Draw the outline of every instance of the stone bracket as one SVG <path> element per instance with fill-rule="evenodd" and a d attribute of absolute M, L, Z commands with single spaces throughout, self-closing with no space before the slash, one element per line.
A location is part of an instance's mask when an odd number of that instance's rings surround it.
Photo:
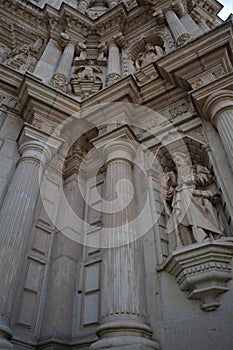
<path fill-rule="evenodd" d="M 225 237 L 219 240 L 211 241 L 210 240 L 176 249 L 164 263 L 158 267 L 159 271 L 165 270 L 175 277 L 181 291 L 188 291 L 188 298 L 202 300 L 201 309 L 204 311 L 212 311 L 218 308 L 221 304 L 219 297 L 222 293 L 228 291 L 227 282 L 232 279 L 231 261 L 233 254 L 233 240 Z"/>

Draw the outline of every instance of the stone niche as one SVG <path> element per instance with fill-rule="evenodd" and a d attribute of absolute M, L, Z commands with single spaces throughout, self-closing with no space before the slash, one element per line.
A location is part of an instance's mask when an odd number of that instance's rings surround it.
<path fill-rule="evenodd" d="M 228 290 L 227 282 L 232 279 L 231 261 L 233 254 L 233 238 L 225 236 L 230 234 L 231 230 L 224 217 L 222 207 L 222 195 L 218 188 L 215 176 L 209 169 L 211 168 L 205 144 L 186 135 L 181 141 L 178 139 L 160 150 L 160 158 L 164 171 L 160 178 L 161 192 L 161 197 L 164 203 L 164 209 L 166 221 L 166 231 L 169 242 L 169 253 L 165 261 L 158 267 L 158 271 L 166 271 L 175 277 L 181 291 L 188 291 L 188 299 L 196 299 L 201 300 L 201 309 L 205 311 L 211 311 L 216 309 L 221 305 L 219 296 Z"/>
<path fill-rule="evenodd" d="M 159 271 L 164 270 L 174 276 L 179 286 L 180 290 L 188 292 L 188 298 L 201 300 L 201 309 L 204 311 L 212 311 L 218 308 L 221 304 L 220 299 L 220 295 L 228 291 L 227 282 L 232 279 L 231 261 L 233 254 L 233 239 L 223 238 L 216 241 L 207 241 L 179 248 L 172 252 L 171 254 L 163 264 L 158 267 Z"/>

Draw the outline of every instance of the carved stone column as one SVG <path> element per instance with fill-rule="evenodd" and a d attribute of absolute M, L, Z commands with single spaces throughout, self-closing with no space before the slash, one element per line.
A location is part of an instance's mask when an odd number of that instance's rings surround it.
<path fill-rule="evenodd" d="M 218 132 L 220 137 L 228 159 L 230 165 L 233 172 L 233 156 L 232 152 L 233 136 L 233 127 L 232 123 L 233 117 L 233 91 L 227 90 L 220 90 L 210 95 L 204 104 L 203 113 L 209 118 L 211 122 L 216 128 Z"/>
<path fill-rule="evenodd" d="M 72 42 L 68 42 L 65 47 L 61 58 L 55 73 L 52 78 L 50 85 L 64 92 L 66 92 L 69 75 L 74 55 L 75 50 L 75 46 Z"/>
<path fill-rule="evenodd" d="M 107 70 L 107 79 L 106 81 L 107 85 L 110 85 L 117 81 L 121 78 L 120 59 L 120 53 L 118 45 L 116 44 L 114 40 L 112 40 L 109 45 L 108 65 Z"/>
<path fill-rule="evenodd" d="M 0 272 L 0 329 L 0 349 L 10 349 L 12 346 L 8 339 L 12 335 L 8 325 L 8 321 L 10 317 L 19 280 L 26 253 L 27 246 L 30 239 L 32 223 L 39 190 L 39 180 L 40 172 L 50 156 L 50 152 L 46 145 L 38 141 L 32 140 L 23 143 L 19 149 L 21 156 L 18 162 L 14 177 L 6 195 L 0 214 L 1 249 L 0 254 L 1 267 Z"/>
<path fill-rule="evenodd" d="M 177 45 L 181 45 L 184 44 L 191 39 L 191 36 L 186 29 L 181 21 L 173 10 L 169 9 L 169 10 L 165 12 L 165 14 L 166 20 L 173 35 L 175 40 L 176 40 Z"/>
<path fill-rule="evenodd" d="M 98 147 L 102 146 L 102 153 L 107 163 L 106 188 L 106 199 L 109 203 L 107 207 L 111 213 L 104 215 L 104 228 L 110 231 L 103 237 L 106 237 L 104 254 L 103 265 L 103 280 L 102 311 L 101 326 L 96 330 L 100 338 L 96 343 L 92 344 L 91 349 L 125 349 L 129 350 L 138 349 L 140 344 L 140 349 L 157 349 L 157 343 L 151 340 L 151 329 L 145 322 L 145 308 L 143 296 L 143 287 L 142 264 L 140 244 L 137 238 L 137 229 L 133 223 L 136 213 L 136 204 L 134 199 L 132 161 L 136 151 L 132 132 L 126 127 L 121 127 L 113 132 L 110 139 L 108 133 L 100 137 L 93 142 Z M 114 139 L 114 134 L 119 137 Z M 119 133 L 120 129 L 123 137 Z"/>

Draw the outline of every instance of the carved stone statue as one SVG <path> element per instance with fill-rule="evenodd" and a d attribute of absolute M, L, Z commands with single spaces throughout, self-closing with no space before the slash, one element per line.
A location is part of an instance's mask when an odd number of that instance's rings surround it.
<path fill-rule="evenodd" d="M 175 232 L 178 246 L 191 244 L 202 241 L 206 239 L 219 239 L 223 234 L 219 221 L 216 210 L 214 206 L 220 200 L 220 194 L 206 189 L 213 181 L 213 177 L 210 172 L 206 167 L 200 165 L 192 166 L 188 164 L 188 157 L 183 153 L 177 152 L 173 154 L 173 159 L 176 165 L 177 171 L 177 175 L 173 172 L 165 173 L 161 179 L 161 183 L 166 212 L 170 218 L 168 221 L 167 228 L 168 233 Z"/>
<path fill-rule="evenodd" d="M 77 77 L 80 81 L 84 80 L 95 81 L 101 81 L 101 74 L 102 72 L 100 68 L 94 64 L 94 61 L 90 60 L 87 63 L 87 64 L 80 66 L 76 71 L 76 79 Z"/>
<path fill-rule="evenodd" d="M 137 60 L 136 58 L 135 65 L 136 69 L 139 69 L 144 66 L 159 58 L 163 55 L 163 49 L 159 46 L 155 46 L 149 43 L 145 45 L 145 51 L 137 55 Z"/>

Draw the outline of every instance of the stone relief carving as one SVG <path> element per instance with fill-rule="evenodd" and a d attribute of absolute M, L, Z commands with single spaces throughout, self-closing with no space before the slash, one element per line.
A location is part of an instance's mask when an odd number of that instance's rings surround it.
<path fill-rule="evenodd" d="M 136 69 L 140 69 L 140 68 L 145 66 L 146 65 L 159 58 L 163 55 L 163 49 L 159 46 L 155 45 L 155 46 L 149 43 L 148 42 L 145 46 L 145 51 L 138 54 L 136 59 L 135 64 Z"/>
<path fill-rule="evenodd" d="M 187 112 L 188 112 L 189 108 L 189 107 L 188 103 L 184 102 L 181 103 L 170 109 L 169 108 L 170 119 L 174 119 L 179 116 Z"/>
<path fill-rule="evenodd" d="M 167 228 L 168 233 L 175 232 L 177 241 L 177 246 L 182 246 L 192 244 L 203 241 L 207 239 L 215 240 L 223 237 L 223 231 L 218 218 L 216 210 L 214 206 L 220 201 L 220 194 L 212 191 L 206 188 L 213 182 L 213 177 L 210 172 L 206 167 L 200 165 L 192 166 L 188 163 L 188 157 L 183 153 L 177 152 L 173 154 L 173 159 L 176 165 L 177 171 L 177 176 L 172 172 L 166 173 L 162 176 L 161 181 L 162 190 L 165 206 L 165 210 L 169 217 Z"/>
<path fill-rule="evenodd" d="M 210 71 L 206 73 L 206 72 L 198 77 L 191 81 L 190 82 L 191 85 L 193 89 L 195 89 L 205 85 L 214 81 L 219 78 L 225 74 L 225 71 L 223 67 L 221 66 L 217 67 L 216 69 L 216 67 Z"/>
<path fill-rule="evenodd" d="M 30 51 L 31 50 L 31 46 L 27 44 L 23 44 L 25 45 L 19 46 L 17 47 L 10 52 L 6 61 L 4 62 L 8 65 L 22 72 L 29 71 L 33 71 L 34 66 L 36 62 L 36 61 L 35 57 L 33 57 Z"/>
<path fill-rule="evenodd" d="M 102 72 L 101 68 L 97 66 L 93 60 L 88 60 L 88 61 L 76 69 L 76 70 L 75 74 L 71 77 L 70 82 L 74 93 L 82 98 L 85 98 L 92 94 L 96 92 L 101 88 L 102 84 Z"/>
<path fill-rule="evenodd" d="M 2 43 L 0 43 L 0 63 L 4 62 L 10 53 L 11 51 L 9 47 Z"/>

